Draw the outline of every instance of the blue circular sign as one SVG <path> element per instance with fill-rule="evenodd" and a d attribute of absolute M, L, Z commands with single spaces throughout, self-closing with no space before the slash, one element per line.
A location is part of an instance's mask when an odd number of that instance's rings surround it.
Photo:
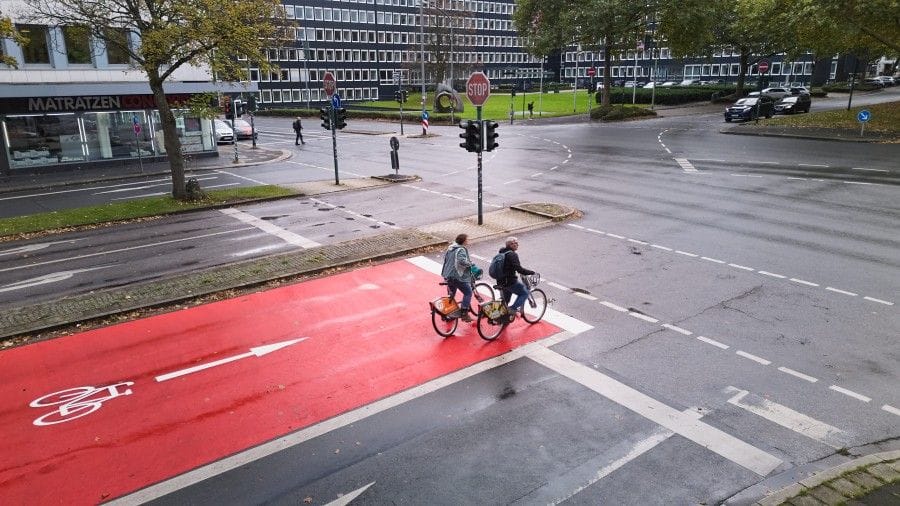
<path fill-rule="evenodd" d="M 422 118 L 426 120 L 429 118 L 429 115 L 427 111 L 423 111 L 422 114 Z"/>
<path fill-rule="evenodd" d="M 862 110 L 858 112 L 857 118 L 859 122 L 868 122 L 870 119 L 871 115 L 870 111 L 866 110 Z"/>

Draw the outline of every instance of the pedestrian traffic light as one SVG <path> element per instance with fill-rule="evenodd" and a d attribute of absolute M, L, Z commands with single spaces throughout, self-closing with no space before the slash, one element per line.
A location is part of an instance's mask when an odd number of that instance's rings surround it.
<path fill-rule="evenodd" d="M 346 110 L 343 106 L 334 110 L 335 116 L 335 129 L 342 129 L 347 126 L 346 121 Z"/>
<path fill-rule="evenodd" d="M 398 90 L 398 91 L 395 92 L 395 101 L 397 101 L 399 103 L 403 103 L 403 99 L 402 92 Z"/>
<path fill-rule="evenodd" d="M 247 109 L 251 114 L 256 112 L 257 110 L 257 99 L 255 95 L 250 95 L 248 98 L 247 105 Z"/>
<path fill-rule="evenodd" d="M 470 152 L 478 152 L 481 148 L 481 138 L 480 123 L 472 120 L 468 120 L 464 122 L 460 122 L 459 127 L 465 131 L 458 136 L 465 141 L 459 144 L 463 148 Z"/>
<path fill-rule="evenodd" d="M 331 124 L 330 111 L 330 107 L 324 107 L 320 109 L 320 118 L 322 121 L 321 126 L 326 130 L 331 130 L 332 126 Z"/>
<path fill-rule="evenodd" d="M 500 145 L 494 140 L 500 136 L 496 131 L 498 127 L 498 123 L 490 120 L 484 120 L 484 151 L 491 151 L 495 149 Z"/>
<path fill-rule="evenodd" d="M 408 99 L 408 91 L 406 90 L 402 90 L 401 93 L 401 97 L 402 103 L 406 103 Z"/>
<path fill-rule="evenodd" d="M 235 111 L 237 117 L 242 117 L 245 113 L 245 103 L 240 100 L 236 100 L 234 103 Z"/>

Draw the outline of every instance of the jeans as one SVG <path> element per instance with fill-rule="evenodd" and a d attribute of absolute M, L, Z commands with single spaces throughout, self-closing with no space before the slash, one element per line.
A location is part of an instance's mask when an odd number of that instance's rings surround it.
<path fill-rule="evenodd" d="M 461 313 L 469 310 L 473 292 L 471 283 L 454 279 L 448 279 L 448 290 L 450 298 L 455 298 L 457 288 L 462 292 L 463 296 L 460 306 Z"/>
<path fill-rule="evenodd" d="M 513 313 L 522 308 L 527 300 L 529 293 L 524 284 L 520 281 L 516 281 L 514 284 L 504 288 L 503 293 L 504 302 L 509 303 L 512 294 L 516 294 L 516 298 L 513 304 L 509 308 L 510 312 Z"/>
<path fill-rule="evenodd" d="M 296 135 L 295 140 L 295 146 L 298 142 L 302 142 L 305 143 L 304 139 L 303 141 L 302 131 L 300 130 L 295 130 Z"/>

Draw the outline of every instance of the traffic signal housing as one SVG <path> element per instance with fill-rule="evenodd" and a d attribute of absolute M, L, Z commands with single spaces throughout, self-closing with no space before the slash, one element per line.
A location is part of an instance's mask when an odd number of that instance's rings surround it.
<path fill-rule="evenodd" d="M 236 116 L 239 117 L 243 116 L 245 113 L 246 105 L 243 101 L 239 100 L 235 100 L 234 104 Z"/>
<path fill-rule="evenodd" d="M 398 90 L 398 91 L 395 92 L 395 101 L 399 103 L 403 103 L 404 101 L 402 92 Z"/>
<path fill-rule="evenodd" d="M 341 107 L 334 110 L 335 116 L 335 129 L 342 129 L 347 126 L 346 121 L 346 108 Z"/>
<path fill-rule="evenodd" d="M 320 118 L 322 121 L 321 126 L 326 130 L 331 130 L 332 126 L 331 124 L 330 111 L 328 107 L 324 107 L 320 109 Z"/>
<path fill-rule="evenodd" d="M 497 148 L 500 144 L 495 141 L 499 136 L 496 130 L 499 126 L 497 122 L 489 120 L 484 120 L 484 151 L 491 151 Z"/>
<path fill-rule="evenodd" d="M 251 114 L 256 112 L 257 110 L 257 100 L 256 96 L 251 94 L 248 98 L 247 103 L 247 111 L 251 113 Z"/>
<path fill-rule="evenodd" d="M 464 140 L 459 146 L 465 149 L 469 152 L 477 152 L 481 150 L 481 127 L 479 121 L 468 120 L 464 122 L 460 122 L 459 128 L 464 130 L 464 132 L 459 134 L 459 137 Z"/>

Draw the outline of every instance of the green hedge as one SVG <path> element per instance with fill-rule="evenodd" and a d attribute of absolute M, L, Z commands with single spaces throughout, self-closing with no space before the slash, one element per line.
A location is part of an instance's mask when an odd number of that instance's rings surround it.
<path fill-rule="evenodd" d="M 591 109 L 590 117 L 594 120 L 609 121 L 615 121 L 648 116 L 657 116 L 656 112 L 645 108 L 623 105 L 613 105 L 609 106 L 602 106 Z"/>
<path fill-rule="evenodd" d="M 676 87 L 656 88 L 655 103 L 661 105 L 678 105 L 687 103 L 713 100 L 713 95 L 722 96 L 734 93 L 735 88 L 730 86 L 693 86 L 689 87 Z M 610 93 L 610 103 L 615 104 L 631 104 L 633 88 L 611 88 Z M 651 89 L 638 88 L 635 93 L 636 103 L 643 104 L 650 104 L 653 90 Z M 599 90 L 596 94 L 596 102 L 600 103 L 602 96 Z"/>
<path fill-rule="evenodd" d="M 850 89 L 849 83 L 845 82 L 836 83 L 825 85 L 821 88 L 826 92 L 849 93 Z M 854 91 L 873 91 L 882 89 L 879 86 L 856 82 L 854 85 Z"/>

